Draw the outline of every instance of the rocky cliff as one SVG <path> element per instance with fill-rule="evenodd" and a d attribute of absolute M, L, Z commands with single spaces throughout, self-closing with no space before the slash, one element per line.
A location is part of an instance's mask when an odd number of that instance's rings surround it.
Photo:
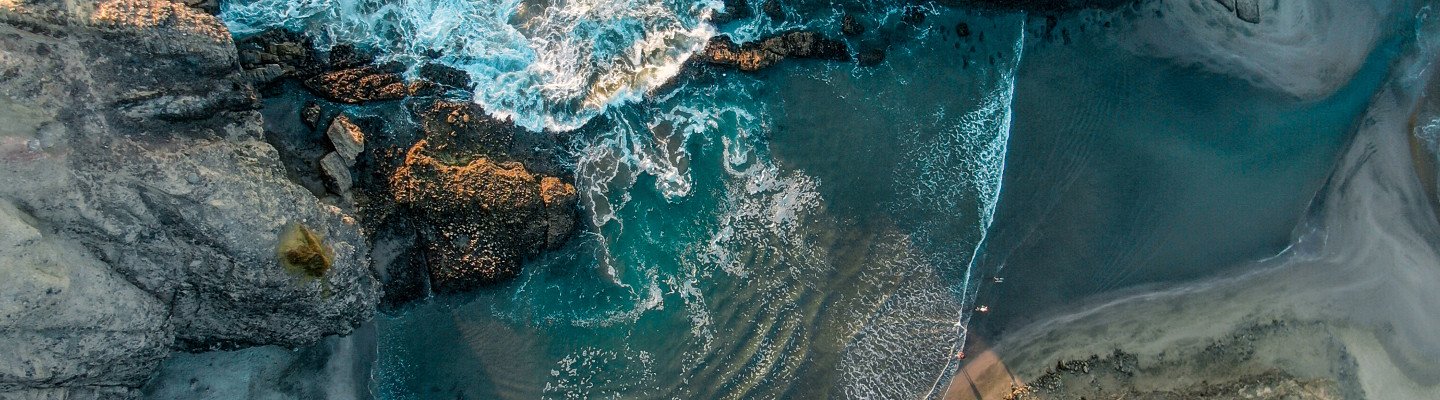
<path fill-rule="evenodd" d="M 0 129 L 0 344 L 0 392 L 35 397 L 131 396 L 171 350 L 198 350 L 268 344 L 300 347 L 328 335 L 345 333 L 371 317 L 380 291 L 366 257 L 369 249 L 354 218 L 287 179 L 276 150 L 265 142 L 254 83 L 268 72 L 241 70 L 228 32 L 213 16 L 182 4 L 159 0 L 111 0 L 66 2 L 0 2 Z M 304 229 L 299 246 L 281 243 L 286 230 Z M 298 260 L 307 269 L 287 270 L 282 263 Z"/>
<path fill-rule="evenodd" d="M 269 345 L 295 349 L 350 330 L 371 318 L 381 300 L 392 307 L 439 292 L 467 290 L 517 275 L 525 259 L 564 244 L 575 226 L 575 191 L 537 151 L 556 148 L 552 136 L 522 134 L 511 122 L 493 119 L 473 103 L 446 101 L 444 92 L 469 88 L 463 72 L 428 66 L 413 80 L 348 45 L 319 50 L 298 34 L 277 31 L 236 42 L 212 14 L 213 3 L 160 0 L 0 1 L 0 169 L 0 398 L 134 398 L 170 354 Z M 147 391 L 185 390 L 162 378 Z"/>

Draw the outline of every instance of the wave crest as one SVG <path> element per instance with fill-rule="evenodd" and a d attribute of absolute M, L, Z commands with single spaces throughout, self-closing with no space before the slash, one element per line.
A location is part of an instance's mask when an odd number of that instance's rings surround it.
<path fill-rule="evenodd" d="M 519 125 L 536 132 L 543 129 L 560 131 L 578 128 L 611 105 L 636 100 L 675 76 L 688 56 L 701 49 L 714 31 L 704 20 L 722 5 L 712 1 L 638 0 L 621 1 L 605 0 L 476 1 L 464 0 L 259 0 L 224 3 L 220 15 L 234 34 L 243 36 L 278 27 L 306 33 L 323 48 L 343 41 L 379 51 L 381 61 L 400 61 L 414 71 L 426 63 L 438 63 L 468 72 L 473 80 L 474 100 L 496 116 L 511 118 Z"/>

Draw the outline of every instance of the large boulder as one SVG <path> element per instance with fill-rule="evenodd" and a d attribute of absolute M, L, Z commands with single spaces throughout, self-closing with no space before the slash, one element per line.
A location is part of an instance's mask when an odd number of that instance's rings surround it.
<path fill-rule="evenodd" d="M 300 347 L 327 335 L 345 333 L 372 315 L 379 291 L 364 255 L 369 251 L 352 216 L 324 203 L 286 177 L 275 149 L 264 142 L 253 73 L 240 71 L 235 47 L 223 25 L 210 14 L 165 0 L 78 1 L 0 4 L 0 96 L 0 119 L 7 122 L 0 139 L 0 259 L 6 259 L 6 277 L 0 280 L 0 336 L 0 392 L 29 396 L 131 395 L 171 349 L 193 351 L 267 344 Z M 282 236 L 296 225 L 305 226 L 307 245 L 330 257 L 305 262 L 312 275 L 285 269 Z"/>

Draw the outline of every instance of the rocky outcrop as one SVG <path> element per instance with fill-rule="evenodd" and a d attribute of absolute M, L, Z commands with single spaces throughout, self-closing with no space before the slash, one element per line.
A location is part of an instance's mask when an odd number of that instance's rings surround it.
<path fill-rule="evenodd" d="M 403 161 L 389 177 L 390 193 L 415 228 L 416 238 L 429 273 L 430 285 L 435 292 L 456 292 L 518 276 L 522 262 L 544 250 L 562 245 L 574 227 L 577 198 L 573 186 L 553 176 L 544 176 L 531 172 L 522 163 L 506 159 L 514 128 L 510 123 L 489 117 L 472 104 L 440 101 L 420 114 L 425 137 L 406 151 Z"/>
<path fill-rule="evenodd" d="M 0 255 L 0 344 L 0 391 L 21 396 L 130 396 L 171 350 L 199 350 L 269 344 L 299 347 L 329 335 L 347 332 L 372 315 L 379 290 L 365 257 L 369 248 L 353 218 L 287 179 L 275 149 L 264 141 L 253 72 L 239 69 L 240 58 L 224 26 L 206 12 L 163 0 L 0 3 L 0 119 L 8 123 L 0 138 Z M 301 237 L 320 259 L 285 251 L 282 238 L 288 226 L 303 225 L 310 233 Z M 289 254 L 292 266 L 303 266 L 304 274 L 281 266 Z"/>
<path fill-rule="evenodd" d="M 851 59 L 847 45 L 841 41 L 827 38 L 817 32 L 805 31 L 794 31 L 781 34 L 757 41 L 738 45 L 728 36 L 724 35 L 717 36 L 711 39 L 698 57 L 709 64 L 734 67 L 743 71 L 757 71 L 774 65 L 782 60 L 789 58 L 846 61 Z"/>
<path fill-rule="evenodd" d="M 467 91 L 471 89 L 472 82 L 468 74 L 461 70 L 440 64 L 426 64 L 419 68 L 418 74 L 421 78 L 439 85 L 455 89 L 465 90 Z"/>
<path fill-rule="evenodd" d="M 358 212 L 356 220 L 370 232 L 372 266 L 384 289 L 380 307 L 391 310 L 435 292 L 456 292 L 516 276 L 524 260 L 565 242 L 575 227 L 576 199 L 573 187 L 556 176 L 561 171 L 542 154 L 557 146 L 547 135 L 525 132 L 511 122 L 490 117 L 474 103 L 443 100 L 447 90 L 469 90 L 471 83 L 466 72 L 437 64 L 421 65 L 418 81 L 404 82 L 391 65 L 350 65 L 349 46 L 338 45 L 329 50 L 329 61 L 310 77 L 291 76 L 308 90 L 301 92 L 272 91 L 266 117 L 284 121 L 267 130 L 267 139 L 279 150 L 289 175 L 340 208 Z M 340 107 L 332 103 L 358 104 L 367 118 L 354 118 L 353 106 Z M 397 98 L 410 98 L 405 102 L 377 102 Z M 329 101 L 311 100 L 307 92 Z"/>
<path fill-rule="evenodd" d="M 418 92 L 425 85 L 420 82 L 406 82 L 399 73 L 387 72 L 373 66 L 363 66 L 322 73 L 306 79 L 303 85 L 318 95 L 331 101 L 354 104 L 375 101 L 400 99 Z"/>

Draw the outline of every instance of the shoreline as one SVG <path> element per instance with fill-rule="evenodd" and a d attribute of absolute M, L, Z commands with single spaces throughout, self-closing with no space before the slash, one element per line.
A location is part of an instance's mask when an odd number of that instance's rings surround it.
<path fill-rule="evenodd" d="M 1418 159 L 1413 137 L 1414 117 L 1421 108 L 1433 74 L 1422 75 L 1417 88 L 1400 85 L 1403 74 L 1433 63 L 1434 49 L 1423 48 L 1404 57 L 1371 104 L 1353 142 L 1346 148 L 1306 219 L 1298 227 L 1288 249 L 1280 255 L 1234 267 L 1231 274 L 1152 291 L 1092 299 L 1007 334 L 960 369 L 946 394 L 947 399 L 1126 398 L 1209 398 L 1218 395 L 1282 398 L 1285 393 L 1308 399 L 1353 398 L 1433 398 L 1440 395 L 1440 342 L 1431 334 L 1440 330 L 1440 319 L 1431 312 L 1440 300 L 1427 285 L 1440 280 L 1440 254 L 1435 243 L 1440 234 L 1433 197 L 1420 180 L 1427 164 Z"/>

